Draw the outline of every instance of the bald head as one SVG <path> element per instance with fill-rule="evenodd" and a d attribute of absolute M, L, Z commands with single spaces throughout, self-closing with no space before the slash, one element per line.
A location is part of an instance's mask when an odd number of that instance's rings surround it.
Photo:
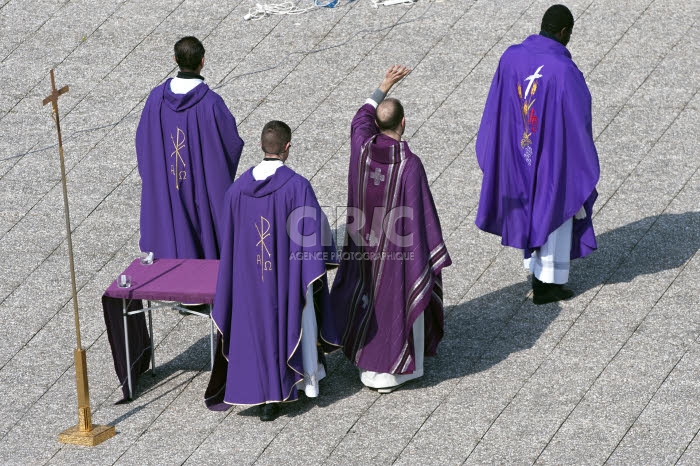
<path fill-rule="evenodd" d="M 402 105 L 398 99 L 392 98 L 387 98 L 378 105 L 376 111 L 376 123 L 380 130 L 392 130 L 396 131 L 399 128 L 404 117 L 404 110 Z"/>
<path fill-rule="evenodd" d="M 264 153 L 272 155 L 280 155 L 287 149 L 287 145 L 291 140 L 291 130 L 289 126 L 283 122 L 274 120 L 267 123 L 262 130 L 261 139 L 261 146 Z"/>

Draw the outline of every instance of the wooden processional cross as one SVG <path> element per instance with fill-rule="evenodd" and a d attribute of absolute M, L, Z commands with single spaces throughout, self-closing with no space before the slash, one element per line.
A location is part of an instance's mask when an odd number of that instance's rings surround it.
<path fill-rule="evenodd" d="M 116 432 L 114 426 L 92 425 L 87 373 L 86 354 L 81 342 L 76 283 L 71 233 L 69 208 L 67 191 L 64 156 L 58 106 L 58 97 L 69 91 L 69 86 L 64 86 L 58 91 L 55 84 L 54 70 L 50 70 L 52 93 L 43 100 L 43 105 L 52 102 L 52 116 L 56 125 L 58 136 L 58 142 L 66 228 L 72 289 L 72 295 L 77 344 L 77 349 L 73 351 L 76 371 L 76 383 L 78 402 L 78 424 L 66 430 L 59 434 L 59 442 L 89 446 L 94 446 L 114 436 Z"/>

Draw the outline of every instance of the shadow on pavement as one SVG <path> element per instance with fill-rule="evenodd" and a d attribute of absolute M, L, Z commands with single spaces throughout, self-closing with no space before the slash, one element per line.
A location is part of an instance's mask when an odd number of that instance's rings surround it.
<path fill-rule="evenodd" d="M 417 389 L 485 370 L 502 361 L 512 354 L 532 347 L 547 328 L 559 315 L 561 308 L 558 302 L 540 306 L 533 305 L 528 295 L 531 285 L 527 282 L 521 282 L 484 295 L 446 310 L 445 336 L 438 349 L 438 357 L 426 359 L 424 377 L 407 385 L 404 390 Z M 598 236 L 598 250 L 587 258 L 573 262 L 569 285 L 579 294 L 601 285 L 632 281 L 636 277 L 678 268 L 689 260 L 700 249 L 700 211 L 680 214 L 665 214 L 645 218 Z M 173 359 L 156 366 L 156 377 L 150 377 L 148 372 L 142 376 L 137 388 L 137 396 L 145 401 L 113 422 L 118 423 L 155 401 L 184 386 L 202 371 L 209 377 L 209 338 L 205 336 Z M 363 389 L 355 367 L 348 362 L 339 350 L 328 356 L 329 374 L 321 383 L 321 397 L 310 399 L 301 394 L 298 401 L 284 404 L 281 415 L 295 417 L 317 406 L 328 406 Z M 148 393 L 178 377 L 179 382 L 155 398 L 149 398 Z M 254 408 L 241 411 L 240 415 L 249 416 L 258 415 Z"/>
<path fill-rule="evenodd" d="M 573 262 L 570 278 L 571 287 L 579 294 L 603 284 L 610 284 L 628 282 L 639 276 L 659 273 L 666 270 L 675 269 L 686 263 L 700 249 L 700 212 L 689 212 L 680 214 L 663 214 L 642 219 L 602 234 L 598 238 L 598 250 L 585 259 Z"/>
<path fill-rule="evenodd" d="M 141 375 L 135 388 L 135 397 L 129 404 L 134 407 L 111 422 L 116 425 L 142 410 L 152 403 L 168 396 L 172 396 L 173 392 L 183 390 L 197 376 L 203 371 L 209 372 L 210 363 L 209 348 L 209 336 L 206 335 L 169 361 L 158 361 L 158 347 L 155 354 L 156 361 L 155 374 L 149 370 Z M 166 384 L 168 388 L 154 396 Z M 204 406 L 203 397 L 201 406 Z"/>
<path fill-rule="evenodd" d="M 444 338 L 439 348 L 437 358 L 426 358 L 426 376 L 405 389 L 416 389 L 484 370 L 502 361 L 515 352 L 532 347 L 546 329 L 560 313 L 560 303 L 537 306 L 533 305 L 529 297 L 530 285 L 525 281 L 484 295 L 447 310 Z M 569 285 L 578 294 L 604 284 L 629 282 L 639 276 L 653 274 L 680 267 L 692 258 L 700 247 L 700 211 L 678 214 L 666 214 L 648 217 L 602 234 L 598 236 L 598 250 L 588 257 L 572 263 Z"/>

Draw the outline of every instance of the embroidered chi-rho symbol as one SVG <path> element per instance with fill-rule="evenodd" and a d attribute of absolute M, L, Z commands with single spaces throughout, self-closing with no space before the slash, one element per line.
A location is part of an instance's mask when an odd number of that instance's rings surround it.
<path fill-rule="evenodd" d="M 531 164 L 532 146 L 532 135 L 538 131 L 538 118 L 533 107 L 538 86 L 538 79 L 544 76 L 539 73 L 543 69 L 543 65 L 538 67 L 536 71 L 525 79 L 527 86 L 524 93 L 520 82 L 517 83 L 517 88 L 518 96 L 521 101 L 521 116 L 523 123 L 523 135 L 520 142 L 521 148 L 525 150 L 523 155 L 529 166 Z"/>
<path fill-rule="evenodd" d="M 185 181 L 187 176 L 186 165 L 182 156 L 181 151 L 185 149 L 185 133 L 177 126 L 176 132 L 176 136 L 170 135 L 174 150 L 169 156 L 174 157 L 174 162 L 171 166 L 171 174 L 175 176 L 176 187 L 179 191 L 180 181 Z"/>
<path fill-rule="evenodd" d="M 375 171 L 368 176 L 374 180 L 374 185 L 377 186 L 382 182 L 385 181 L 385 177 L 382 173 L 380 168 L 376 168 Z"/>
<path fill-rule="evenodd" d="M 264 272 L 272 270 L 272 264 L 271 260 L 266 260 L 271 258 L 271 254 L 265 240 L 270 237 L 270 222 L 265 218 L 261 216 L 260 219 L 260 224 L 254 224 L 257 231 L 259 240 L 255 246 L 260 248 L 260 253 L 258 254 L 255 262 L 261 266 L 261 279 L 264 283 Z"/>

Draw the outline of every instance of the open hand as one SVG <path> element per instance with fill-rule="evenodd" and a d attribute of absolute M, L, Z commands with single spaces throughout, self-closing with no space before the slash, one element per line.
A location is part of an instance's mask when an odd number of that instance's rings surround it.
<path fill-rule="evenodd" d="M 411 72 L 411 69 L 403 65 L 392 65 L 387 71 L 383 80 L 379 87 L 382 92 L 387 93 L 391 88 L 395 84 Z"/>

